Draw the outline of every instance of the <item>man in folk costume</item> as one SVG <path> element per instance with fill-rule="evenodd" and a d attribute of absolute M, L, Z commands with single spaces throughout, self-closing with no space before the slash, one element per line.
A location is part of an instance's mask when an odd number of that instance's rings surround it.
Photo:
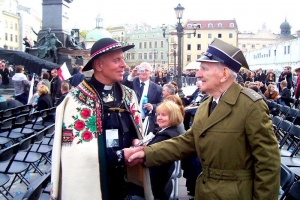
<path fill-rule="evenodd" d="M 53 147 L 51 180 L 52 184 L 51 195 L 51 199 L 74 200 L 95 199 L 114 200 L 123 199 L 126 195 L 126 169 L 124 159 L 124 153 L 122 149 L 131 146 L 133 139 L 142 139 L 142 127 L 140 114 L 138 112 L 138 102 L 134 91 L 119 83 L 123 78 L 124 69 L 126 65 L 124 59 L 124 52 L 134 47 L 134 45 L 125 46 L 123 47 L 116 41 L 110 38 L 104 38 L 97 41 L 91 49 L 91 58 L 82 71 L 87 71 L 93 69 L 94 73 L 90 80 L 84 80 L 75 88 L 70 91 L 63 101 L 57 108 L 55 132 L 55 139 Z"/>

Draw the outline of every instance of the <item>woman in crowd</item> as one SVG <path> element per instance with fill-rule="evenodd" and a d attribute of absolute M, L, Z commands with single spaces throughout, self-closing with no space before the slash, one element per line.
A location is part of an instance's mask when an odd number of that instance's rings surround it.
<path fill-rule="evenodd" d="M 156 78 L 155 79 L 155 83 L 161 86 L 163 86 L 167 81 L 165 76 L 164 78 L 164 75 L 162 71 L 159 71 Z"/>
<path fill-rule="evenodd" d="M 269 84 L 266 91 L 265 90 L 264 96 L 269 100 L 273 101 L 277 100 L 279 96 L 277 95 L 279 94 L 275 89 L 275 85 L 271 84 Z"/>
<path fill-rule="evenodd" d="M 165 99 L 164 97 L 164 101 L 171 101 L 178 105 L 180 111 L 183 117 L 184 117 L 185 114 L 184 107 L 183 103 L 180 97 L 176 95 L 171 95 L 167 96 Z M 186 131 L 184 127 L 183 121 L 178 125 L 177 130 L 178 130 L 180 134 L 184 134 Z"/>
<path fill-rule="evenodd" d="M 53 106 L 53 100 L 50 94 L 49 90 L 47 86 L 42 84 L 38 88 L 38 92 L 39 98 L 38 98 L 36 110 L 39 111 L 46 109 L 54 107 Z"/>
<path fill-rule="evenodd" d="M 254 76 L 253 72 L 250 72 L 250 70 L 247 74 L 247 76 L 245 81 L 253 82 L 254 80 L 253 76 L 254 78 Z"/>
<path fill-rule="evenodd" d="M 30 82 L 27 78 L 24 73 L 24 66 L 20 65 L 16 66 L 16 73 L 12 78 L 13 83 L 14 85 L 15 93 L 14 95 L 16 100 L 20 101 L 22 104 L 26 105 L 28 100 L 28 95 L 30 86 Z"/>
<path fill-rule="evenodd" d="M 273 72 L 269 72 L 267 75 L 265 82 L 267 86 L 270 84 L 274 84 L 275 82 L 275 76 Z"/>
<path fill-rule="evenodd" d="M 179 93 L 178 92 L 178 86 L 176 82 L 175 81 L 171 81 L 168 83 L 172 84 L 175 88 L 175 94 Z"/>
<path fill-rule="evenodd" d="M 2 86 L 3 84 L 4 88 L 7 88 L 7 86 L 9 83 L 9 72 L 7 64 L 4 64 L 6 63 L 0 60 L 0 74 L 2 78 Z"/>
<path fill-rule="evenodd" d="M 41 82 L 42 80 L 43 84 L 47 86 L 49 90 L 50 91 L 51 91 L 50 88 L 50 80 L 49 82 L 50 74 L 47 72 L 43 72 L 42 75 L 41 79 L 42 78 Z"/>
<path fill-rule="evenodd" d="M 156 134 L 152 140 L 146 145 L 149 146 L 158 142 L 166 140 L 179 135 L 180 134 L 177 129 L 177 126 L 181 123 L 183 119 L 182 114 L 177 104 L 171 101 L 164 101 L 156 108 L 157 122 L 160 128 L 160 129 Z M 149 169 L 150 173 L 151 185 L 153 194 L 155 199 L 168 199 L 167 193 L 165 194 L 164 190 L 170 177 L 172 172 L 169 173 L 169 170 L 173 163 L 169 163 L 163 165 L 151 167 Z M 134 196 L 143 196 L 143 190 L 140 186 L 135 186 L 133 192 Z M 133 144 L 137 144 L 140 141 L 136 139 Z"/>

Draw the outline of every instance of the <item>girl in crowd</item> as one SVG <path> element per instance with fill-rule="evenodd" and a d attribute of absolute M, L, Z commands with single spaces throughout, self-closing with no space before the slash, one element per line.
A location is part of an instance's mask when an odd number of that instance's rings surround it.
<path fill-rule="evenodd" d="M 267 89 L 265 93 L 264 94 L 265 97 L 269 100 L 273 101 L 277 100 L 279 96 L 278 97 L 278 93 L 275 89 L 275 85 L 271 84 L 269 84 Z"/>
<path fill-rule="evenodd" d="M 165 76 L 164 78 L 164 75 L 162 71 L 159 71 L 157 77 L 155 79 L 155 83 L 161 86 L 163 86 L 167 81 Z"/>
<path fill-rule="evenodd" d="M 275 77 L 273 72 L 269 72 L 267 75 L 265 82 L 267 86 L 270 84 L 274 84 L 275 80 Z"/>

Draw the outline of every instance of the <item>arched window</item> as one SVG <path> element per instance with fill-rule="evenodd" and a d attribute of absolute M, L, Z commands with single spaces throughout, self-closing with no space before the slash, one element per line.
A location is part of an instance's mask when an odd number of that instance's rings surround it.
<path fill-rule="evenodd" d="M 222 23 L 218 23 L 218 28 L 222 28 Z"/>
<path fill-rule="evenodd" d="M 232 28 L 234 28 L 234 23 L 230 23 L 229 27 Z"/>
<path fill-rule="evenodd" d="M 213 24 L 211 23 L 209 23 L 208 26 L 208 28 L 213 28 Z"/>

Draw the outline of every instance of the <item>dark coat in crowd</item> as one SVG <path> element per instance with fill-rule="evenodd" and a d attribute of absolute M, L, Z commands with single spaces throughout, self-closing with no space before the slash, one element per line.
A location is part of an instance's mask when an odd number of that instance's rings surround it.
<path fill-rule="evenodd" d="M 51 96 L 55 99 L 60 97 L 61 95 L 61 85 L 62 81 L 58 75 L 57 77 L 53 78 L 51 82 L 51 89 L 50 87 L 51 92 Z"/>

